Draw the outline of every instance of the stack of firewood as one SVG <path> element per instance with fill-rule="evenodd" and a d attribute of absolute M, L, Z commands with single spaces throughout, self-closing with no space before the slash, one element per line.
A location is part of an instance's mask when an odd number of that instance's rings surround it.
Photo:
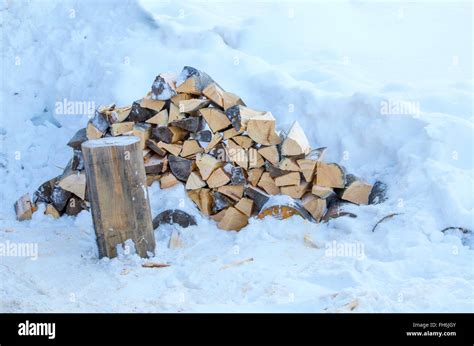
<path fill-rule="evenodd" d="M 287 132 L 276 130 L 275 118 L 270 112 L 254 110 L 246 106 L 240 97 L 223 89 L 205 73 L 191 67 L 185 67 L 177 79 L 167 73 L 157 76 L 149 93 L 142 99 L 127 107 L 108 106 L 99 108 L 85 128 L 79 130 L 68 144 L 73 150 L 73 157 L 61 175 L 42 184 L 35 193 L 32 202 L 26 194 L 16 204 L 18 219 L 28 219 L 38 203 L 46 203 L 46 213 L 58 217 L 63 214 L 75 215 L 88 207 L 87 193 L 81 146 L 84 141 L 109 136 L 122 136 L 133 135 L 140 138 L 148 184 L 158 181 L 163 190 L 182 182 L 189 196 L 203 214 L 218 222 L 218 227 L 227 230 L 238 230 L 247 225 L 250 217 L 257 215 L 263 216 L 270 214 L 282 217 L 295 213 L 317 223 L 331 212 L 331 207 L 337 206 L 343 201 L 359 204 L 369 204 L 372 186 L 351 175 L 347 175 L 339 164 L 323 162 L 325 148 L 312 149 L 302 127 L 296 121 Z M 295 201 L 288 206 L 263 210 L 271 195 L 285 194 Z"/>

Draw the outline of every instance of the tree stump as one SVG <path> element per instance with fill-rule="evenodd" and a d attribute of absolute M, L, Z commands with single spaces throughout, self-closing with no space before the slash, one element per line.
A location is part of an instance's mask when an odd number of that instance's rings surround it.
<path fill-rule="evenodd" d="M 155 248 L 155 240 L 147 188 L 145 170 L 139 138 L 134 136 L 124 136 L 120 137 L 108 137 L 100 139 L 86 141 L 82 145 L 86 174 L 88 191 L 99 251 L 99 257 L 117 257 L 116 245 L 123 244 L 128 238 L 134 242 L 136 251 L 141 257 L 148 257 L 148 252 L 153 253 Z"/>

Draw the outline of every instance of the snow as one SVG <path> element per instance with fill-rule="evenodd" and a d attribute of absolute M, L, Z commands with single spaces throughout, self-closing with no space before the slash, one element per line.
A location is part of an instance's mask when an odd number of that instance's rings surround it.
<path fill-rule="evenodd" d="M 252 2 L 252 12 L 247 2 L 217 2 L 189 1 L 178 6 L 172 1 L 104 2 L 67 1 L 3 2 L 0 6 L 3 34 L 0 134 L 0 243 L 7 245 L 37 244 L 37 256 L 0 256 L 0 312 L 81 311 L 131 311 L 164 312 L 187 311 L 297 312 L 348 311 L 348 305 L 357 301 L 356 312 L 405 312 L 474 311 L 474 271 L 472 235 L 440 231 L 450 225 L 474 230 L 473 151 L 472 2 L 373 3 L 356 1 L 318 2 Z M 87 122 L 89 114 L 54 114 L 55 104 L 60 101 L 126 105 L 146 95 L 159 72 L 179 73 L 186 64 L 205 71 L 226 90 L 236 93 L 252 108 L 271 112 L 276 118 L 278 130 L 287 130 L 296 119 L 305 131 L 312 148 L 328 147 L 326 160 L 342 163 L 349 171 L 372 183 L 380 179 L 388 185 L 388 200 L 383 204 L 348 208 L 358 218 L 340 218 L 327 223 L 313 224 L 296 217 L 282 221 L 270 218 L 250 220 L 250 225 L 238 233 L 218 230 L 214 222 L 201 217 L 181 185 L 162 191 L 156 183 L 148 189 L 153 214 L 176 207 L 194 215 L 199 224 L 185 229 L 168 225 L 156 230 L 157 249 L 153 262 L 168 263 L 170 267 L 157 269 L 145 268 L 131 246 L 125 247 L 117 259 L 99 259 L 90 212 L 56 220 L 44 214 L 42 205 L 30 221 L 16 222 L 12 206 L 18 197 L 35 189 L 46 180 L 61 173 L 72 153 L 65 143 Z M 179 233 L 183 247 L 167 248 L 172 231 Z M 380 224 L 374 233 L 370 231 L 377 221 L 391 213 L 400 214 Z"/>

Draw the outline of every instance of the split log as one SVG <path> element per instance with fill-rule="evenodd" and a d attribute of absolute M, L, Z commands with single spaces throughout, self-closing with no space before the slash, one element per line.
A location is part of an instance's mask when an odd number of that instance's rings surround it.
<path fill-rule="evenodd" d="M 248 224 L 248 217 L 234 207 L 230 207 L 226 209 L 223 217 L 218 224 L 218 228 L 225 230 L 233 230 L 238 231 L 244 227 Z"/>
<path fill-rule="evenodd" d="M 259 153 L 257 149 L 253 148 L 249 148 L 248 151 L 248 160 L 249 164 L 248 167 L 249 169 L 262 167 L 263 166 L 265 165 L 265 161 L 261 155 Z"/>
<path fill-rule="evenodd" d="M 218 212 L 214 214 L 210 215 L 210 218 L 216 222 L 220 222 L 221 221 L 225 214 L 226 209 L 223 209 Z"/>
<path fill-rule="evenodd" d="M 251 138 L 247 136 L 241 135 L 231 138 L 236 143 L 241 147 L 245 149 L 249 149 L 253 144 L 253 142 Z"/>
<path fill-rule="evenodd" d="M 211 215 L 213 211 L 213 206 L 214 200 L 212 195 L 210 189 L 204 188 L 200 188 L 202 189 L 188 191 L 188 195 L 190 198 L 196 205 L 201 212 L 206 215 Z"/>
<path fill-rule="evenodd" d="M 54 219 L 58 219 L 61 216 L 58 210 L 51 204 L 47 204 L 44 213 L 46 215 L 51 215 Z"/>
<path fill-rule="evenodd" d="M 280 187 L 283 186 L 287 186 L 291 185 L 292 186 L 299 185 L 300 183 L 300 173 L 298 172 L 292 172 L 275 178 L 274 181 L 275 181 L 275 185 Z"/>
<path fill-rule="evenodd" d="M 346 187 L 340 194 L 341 199 L 360 205 L 362 204 L 366 205 L 369 204 L 369 196 L 372 189 L 372 185 L 362 181 L 358 178 L 348 173 L 347 178 L 347 182 Z"/>
<path fill-rule="evenodd" d="M 160 126 L 153 128 L 151 138 L 166 143 L 170 144 L 175 143 L 185 138 L 187 134 L 187 132 L 181 128 L 170 126 L 169 127 L 165 126 Z"/>
<path fill-rule="evenodd" d="M 335 163 L 330 163 L 328 164 L 318 161 L 316 171 L 316 179 L 315 184 L 320 186 L 327 187 L 340 188 L 344 188 L 346 183 L 346 179 L 344 171 L 342 167 Z"/>
<path fill-rule="evenodd" d="M 30 220 L 32 217 L 33 212 L 35 211 L 35 207 L 33 203 L 30 198 L 29 194 L 25 194 L 18 199 L 15 204 L 15 208 L 16 216 L 17 220 L 22 221 L 26 220 Z"/>
<path fill-rule="evenodd" d="M 256 187 L 264 171 L 264 169 L 262 168 L 253 168 L 255 169 L 250 169 L 248 172 L 248 180 L 252 186 Z"/>
<path fill-rule="evenodd" d="M 182 145 L 176 144 L 168 144 L 161 141 L 156 145 L 161 149 L 164 150 L 171 154 L 175 156 L 179 156 L 179 153 L 180 155 L 182 149 Z"/>
<path fill-rule="evenodd" d="M 204 149 L 200 146 L 198 141 L 194 140 L 187 140 L 183 142 L 182 150 L 180 154 L 180 156 L 188 158 L 204 151 Z"/>
<path fill-rule="evenodd" d="M 158 146 L 158 142 L 153 139 L 148 139 L 146 142 L 147 147 L 150 149 L 155 153 L 160 156 L 165 156 L 167 152 Z"/>
<path fill-rule="evenodd" d="M 168 110 L 166 109 L 164 109 L 152 117 L 145 121 L 147 123 L 160 126 L 165 126 L 168 124 L 169 120 Z"/>
<path fill-rule="evenodd" d="M 243 130 L 238 131 L 233 128 L 228 129 L 223 132 L 223 139 L 226 140 L 232 138 L 241 134 L 245 131 Z"/>
<path fill-rule="evenodd" d="M 173 174 L 169 173 L 165 173 L 160 179 L 160 187 L 161 189 L 165 189 L 169 188 L 178 184 L 179 182 Z"/>
<path fill-rule="evenodd" d="M 170 126 L 178 127 L 179 128 L 189 132 L 198 132 L 201 128 L 201 118 L 199 117 L 194 117 L 192 116 L 187 118 L 176 120 L 175 120 L 169 123 Z"/>
<path fill-rule="evenodd" d="M 222 166 L 222 162 L 218 160 L 212 156 L 208 154 L 197 154 L 196 157 L 196 164 L 198 168 L 201 175 L 202 179 L 207 180 L 212 173 L 218 168 Z"/>
<path fill-rule="evenodd" d="M 258 153 L 264 158 L 272 164 L 277 166 L 280 160 L 279 153 L 276 145 L 271 145 L 273 146 L 268 146 L 262 147 L 258 149 Z"/>
<path fill-rule="evenodd" d="M 150 158 L 144 163 L 145 169 L 146 174 L 159 174 L 165 171 L 166 170 L 167 160 L 163 158 L 156 155 L 155 155 Z"/>
<path fill-rule="evenodd" d="M 124 121 L 129 117 L 132 107 L 133 106 L 128 106 L 124 107 L 115 108 L 115 106 L 114 109 L 107 112 L 106 115 L 108 120 L 110 124 L 123 122 Z"/>
<path fill-rule="evenodd" d="M 287 195 L 295 199 L 301 199 L 304 194 L 308 191 L 310 184 L 310 183 L 305 181 L 301 181 L 299 185 L 291 186 L 283 186 L 280 188 L 280 192 L 285 195 Z"/>
<path fill-rule="evenodd" d="M 138 123 L 133 126 L 133 135 L 139 138 L 140 140 L 140 148 L 145 150 L 146 146 L 146 141 L 150 138 L 152 130 L 152 128 L 150 124 L 142 123 Z"/>
<path fill-rule="evenodd" d="M 59 180 L 58 184 L 62 189 L 70 192 L 77 196 L 83 200 L 85 199 L 86 185 L 86 177 L 85 173 L 78 174 L 75 172 L 71 172 L 73 173 L 64 177 Z"/>
<path fill-rule="evenodd" d="M 210 84 L 214 82 L 211 77 L 204 72 L 197 69 L 189 66 L 185 66 L 181 72 L 177 84 L 177 91 L 180 93 L 187 93 L 191 94 L 200 95 L 204 89 Z"/>
<path fill-rule="evenodd" d="M 178 120 L 186 118 L 184 117 L 186 116 L 182 113 L 180 111 L 177 105 L 176 105 L 172 103 L 169 106 L 168 121 L 169 123 Z"/>
<path fill-rule="evenodd" d="M 302 202 L 303 206 L 312 216 L 318 223 L 326 212 L 327 204 L 326 205 L 326 200 L 322 199 L 319 198 L 310 193 L 309 193 L 304 196 L 303 197 Z"/>
<path fill-rule="evenodd" d="M 193 161 L 191 160 L 172 155 L 171 154 L 168 158 L 169 162 L 169 166 L 171 171 L 175 177 L 179 180 L 183 182 L 186 182 L 193 169 Z"/>
<path fill-rule="evenodd" d="M 76 150 L 81 148 L 81 144 L 88 139 L 87 137 L 86 128 L 81 128 L 83 129 L 78 130 L 75 134 L 69 141 L 67 144 L 67 145 Z"/>
<path fill-rule="evenodd" d="M 387 200 L 386 193 L 387 189 L 387 185 L 384 183 L 380 181 L 376 181 L 369 196 L 369 204 L 378 204 L 383 202 Z"/>
<path fill-rule="evenodd" d="M 140 106 L 140 101 L 134 101 L 132 105 L 129 115 L 127 118 L 128 121 L 139 122 L 144 122 L 149 119 L 153 117 L 156 113 L 156 111 L 146 108 Z"/>
<path fill-rule="evenodd" d="M 230 139 L 227 144 L 226 149 L 227 154 L 230 160 L 230 161 L 235 163 L 241 167 L 246 170 L 248 169 L 248 154 L 246 150 L 241 147 L 232 140 Z"/>
<path fill-rule="evenodd" d="M 226 185 L 218 188 L 217 191 L 222 194 L 230 198 L 235 201 L 239 201 L 242 198 L 244 190 L 244 186 L 242 185 Z"/>
<path fill-rule="evenodd" d="M 326 187 L 320 186 L 315 184 L 315 185 L 312 186 L 312 190 L 311 192 L 316 196 L 322 199 L 326 199 L 335 194 L 334 190 L 330 187 Z"/>
<path fill-rule="evenodd" d="M 247 124 L 250 119 L 263 117 L 268 113 L 266 112 L 259 111 L 240 105 L 236 105 L 225 110 L 225 114 L 232 124 L 233 128 L 237 131 L 245 130 Z"/>
<path fill-rule="evenodd" d="M 296 120 L 291 127 L 289 131 L 287 136 L 283 142 L 281 150 L 283 156 L 296 156 L 309 154 L 311 148 L 308 140 L 304 132 L 299 123 Z"/>
<path fill-rule="evenodd" d="M 146 176 L 139 139 L 133 136 L 113 137 L 84 142 L 82 146 L 84 157 L 88 189 L 95 231 L 99 248 L 99 257 L 117 257 L 116 246 L 131 238 L 134 243 L 137 253 L 142 257 L 147 257 L 149 252 L 154 252 L 155 244 L 148 194 L 146 184 Z"/>
<path fill-rule="evenodd" d="M 112 136 L 117 136 L 122 135 L 129 132 L 133 131 L 133 130 L 135 123 L 133 122 L 124 122 L 120 123 L 115 123 L 111 125 L 110 132 Z"/>
<path fill-rule="evenodd" d="M 259 117 L 250 119 L 247 124 L 247 132 L 250 138 L 257 143 L 264 145 L 270 145 L 279 144 L 281 140 L 277 133 L 275 131 L 275 120 L 271 113 L 267 112 L 264 116 Z"/>
<path fill-rule="evenodd" d="M 264 172 L 257 185 L 258 187 L 262 188 L 266 192 L 271 195 L 276 195 L 280 193 L 280 188 L 276 185 L 274 180 L 270 175 L 270 173 L 266 172 Z"/>
<path fill-rule="evenodd" d="M 160 112 L 164 106 L 166 102 L 162 100 L 157 100 L 150 98 L 144 97 L 140 102 L 140 107 L 149 109 L 150 110 L 157 112 Z"/>
<path fill-rule="evenodd" d="M 202 188 L 206 186 L 206 182 L 204 181 L 203 180 L 198 172 L 194 171 L 193 173 L 192 171 L 188 178 L 185 186 L 186 190 L 196 190 Z"/>
<path fill-rule="evenodd" d="M 176 87 L 176 83 L 172 74 L 166 73 L 162 73 L 156 77 L 152 85 L 151 92 L 151 98 L 155 100 L 168 100 L 177 94 Z"/>
<path fill-rule="evenodd" d="M 209 105 L 209 101 L 205 99 L 190 99 L 188 100 L 181 100 L 179 103 L 179 111 L 182 113 L 189 113 L 197 111 L 208 106 Z"/>
<path fill-rule="evenodd" d="M 289 171 L 298 172 L 300 171 L 300 167 L 296 162 L 296 160 L 289 158 L 284 158 L 283 161 L 282 159 L 278 165 L 278 168 L 285 171 Z"/>
<path fill-rule="evenodd" d="M 207 183 L 210 188 L 217 188 L 221 186 L 226 185 L 230 180 L 229 176 L 228 175 L 223 169 L 219 167 L 211 173 L 211 174 L 207 180 Z"/>
<path fill-rule="evenodd" d="M 197 225 L 195 218 L 191 215 L 181 210 L 177 209 L 171 209 L 164 211 L 159 214 L 154 218 L 152 223 L 155 230 L 160 226 L 166 224 L 171 224 L 169 225 L 177 224 L 182 227 L 186 228 L 193 225 Z"/>
<path fill-rule="evenodd" d="M 232 166 L 231 171 L 231 180 L 230 184 L 233 185 L 245 185 L 246 183 L 245 171 L 240 167 L 238 167 Z"/>
<path fill-rule="evenodd" d="M 304 219 L 310 219 L 310 215 L 308 213 L 304 208 L 300 207 L 296 204 L 292 206 L 288 205 L 276 205 L 268 207 L 263 210 L 258 214 L 258 219 L 262 219 L 268 216 L 271 216 L 280 220 L 283 220 L 291 217 L 295 215 L 299 216 Z"/>
<path fill-rule="evenodd" d="M 196 133 L 192 133 L 190 134 L 190 138 L 198 140 L 201 143 L 206 142 L 204 143 L 209 143 L 211 140 L 213 135 L 211 131 L 209 130 L 202 130 Z"/>
<path fill-rule="evenodd" d="M 224 108 L 224 90 L 215 83 L 211 83 L 206 87 L 202 90 L 202 94 L 205 96 L 215 104 L 222 108 Z"/>
<path fill-rule="evenodd" d="M 223 210 L 228 208 L 230 206 L 234 205 L 235 202 L 228 197 L 224 195 L 219 192 L 214 190 L 212 193 L 214 203 L 213 206 L 213 213 L 217 213 Z M 216 220 L 219 221 L 221 220 Z"/>
<path fill-rule="evenodd" d="M 239 210 L 240 212 L 244 213 L 247 217 L 251 217 L 252 216 L 253 208 L 253 202 L 251 199 L 247 198 L 243 197 L 245 198 L 241 198 L 235 206 L 235 208 Z"/>
<path fill-rule="evenodd" d="M 236 105 L 240 105 L 245 106 L 245 104 L 240 97 L 230 92 L 224 92 L 223 95 L 223 106 L 224 110 L 226 110 Z"/>
<path fill-rule="evenodd" d="M 205 149 L 205 153 L 208 153 L 217 146 L 222 139 L 222 137 L 219 133 L 215 133 L 217 134 L 214 134 L 211 140 L 208 145 Z"/>
<path fill-rule="evenodd" d="M 296 161 L 305 179 L 305 180 L 309 182 L 313 180 L 315 172 L 316 172 L 316 165 L 317 161 L 316 160 L 306 159 L 300 159 Z"/>
<path fill-rule="evenodd" d="M 269 200 L 270 196 L 263 191 L 258 188 L 250 186 L 247 186 L 244 191 L 244 196 L 253 200 L 254 204 L 254 212 L 256 213 L 260 212 L 260 211 L 267 202 Z"/>
<path fill-rule="evenodd" d="M 171 98 L 171 101 L 174 105 L 179 106 L 179 102 L 183 100 L 188 100 L 193 98 L 196 96 L 189 94 L 183 93 L 179 93 Z"/>
<path fill-rule="evenodd" d="M 213 133 L 224 130 L 230 127 L 231 123 L 225 114 L 220 110 L 216 108 L 204 108 L 199 110 L 199 114 L 203 117 L 211 129 Z"/>

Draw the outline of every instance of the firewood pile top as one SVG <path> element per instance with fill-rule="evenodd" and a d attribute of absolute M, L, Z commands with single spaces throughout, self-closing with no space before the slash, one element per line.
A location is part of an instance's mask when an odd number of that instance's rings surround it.
<path fill-rule="evenodd" d="M 135 135 L 140 138 L 148 184 L 159 181 L 161 189 L 167 189 L 179 183 L 184 184 L 188 195 L 202 213 L 216 221 L 219 228 L 226 230 L 239 230 L 247 225 L 250 217 L 272 215 L 282 218 L 297 214 L 316 223 L 334 216 L 334 210 L 342 203 L 368 204 L 376 199 L 371 185 L 345 172 L 343 166 L 323 161 L 326 148 L 312 148 L 301 126 L 296 121 L 287 132 L 276 130 L 275 118 L 270 112 L 254 110 L 246 105 L 240 97 L 223 89 L 208 74 L 186 65 L 177 79 L 169 74 L 161 74 L 157 76 L 146 96 L 127 107 L 108 106 L 99 108 L 85 128 L 80 129 L 68 143 L 73 150 L 73 156 L 62 174 L 42 184 L 30 200 L 28 195 L 22 196 L 15 205 L 18 219 L 29 219 L 39 203 L 46 203 L 46 213 L 58 217 L 64 214 L 75 215 L 89 207 L 81 146 L 84 141 L 106 137 Z M 291 206 L 275 206 L 263 209 L 271 195 L 285 194 L 294 200 Z"/>

